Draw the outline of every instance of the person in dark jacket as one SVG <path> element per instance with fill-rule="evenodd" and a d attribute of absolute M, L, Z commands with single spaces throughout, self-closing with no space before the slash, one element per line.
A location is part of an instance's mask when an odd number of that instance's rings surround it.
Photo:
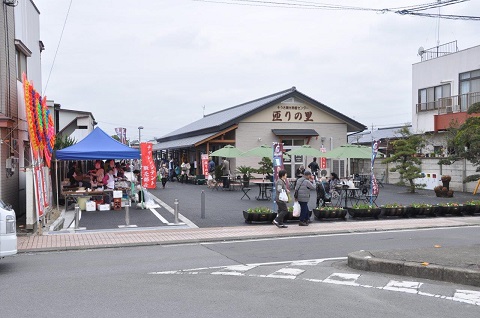
<path fill-rule="evenodd" d="M 277 207 L 278 207 L 277 217 L 274 219 L 273 224 L 280 228 L 287 228 L 287 226 L 283 224 L 284 218 L 288 213 L 287 202 L 279 200 L 279 195 L 283 190 L 288 194 L 290 192 L 287 185 L 287 174 L 286 170 L 280 170 L 278 173 L 278 179 L 275 184 L 276 198 Z"/>
<path fill-rule="evenodd" d="M 298 193 L 297 201 L 299 202 L 301 209 L 299 226 L 307 226 L 310 221 L 309 216 L 309 211 L 308 204 L 310 197 L 310 190 L 316 188 L 312 183 L 313 178 L 312 174 L 310 170 L 305 170 L 303 175 L 304 176 L 297 180 L 296 184 L 295 189 Z"/>

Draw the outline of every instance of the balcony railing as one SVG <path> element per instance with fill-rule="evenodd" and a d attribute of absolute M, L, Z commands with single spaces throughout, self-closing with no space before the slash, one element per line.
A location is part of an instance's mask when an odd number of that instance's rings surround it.
<path fill-rule="evenodd" d="M 480 92 L 474 92 L 470 93 L 448 97 L 438 99 L 437 101 L 424 103 L 420 103 L 416 105 L 416 109 L 417 113 L 435 110 L 437 110 L 439 115 L 444 114 L 462 112 L 466 112 L 471 105 L 477 102 L 480 102 Z"/>

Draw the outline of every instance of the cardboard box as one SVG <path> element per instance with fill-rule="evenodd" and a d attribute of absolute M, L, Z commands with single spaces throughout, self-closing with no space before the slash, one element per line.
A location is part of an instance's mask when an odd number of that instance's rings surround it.
<path fill-rule="evenodd" d="M 87 201 L 86 204 L 86 211 L 95 211 L 96 209 L 96 202 L 94 201 Z"/>
<path fill-rule="evenodd" d="M 116 198 L 122 198 L 122 191 L 115 191 L 117 190 L 113 191 L 113 196 L 114 200 Z"/>
<path fill-rule="evenodd" d="M 97 206 L 98 210 L 101 211 L 106 211 L 110 210 L 110 204 L 100 204 L 98 205 Z"/>

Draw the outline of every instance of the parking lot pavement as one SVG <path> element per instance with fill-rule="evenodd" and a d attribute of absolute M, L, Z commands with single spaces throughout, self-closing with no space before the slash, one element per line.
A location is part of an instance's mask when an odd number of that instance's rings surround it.
<path fill-rule="evenodd" d="M 199 227 L 232 227 L 245 225 L 242 211 L 252 208 L 262 206 L 272 209 L 276 209 L 272 201 L 260 201 L 255 198 L 258 194 L 258 189 L 253 187 L 249 192 L 250 199 L 241 197 L 245 194 L 238 188 L 233 191 L 223 190 L 221 187 L 217 189 L 211 189 L 204 185 L 182 184 L 178 182 L 169 182 L 164 190 L 160 187 L 149 191 L 154 198 L 157 206 L 153 209 L 139 209 L 134 206 L 129 209 L 130 223 L 141 228 L 164 227 L 170 227 L 174 225 L 175 199 L 178 203 L 179 221 L 186 224 L 186 227 L 194 228 Z M 437 198 L 432 190 L 418 190 L 416 194 L 407 193 L 406 188 L 386 184 L 381 190 L 376 204 L 396 203 L 407 205 L 413 203 L 425 203 L 436 204 L 444 202 L 454 202 L 463 203 L 476 197 L 470 193 L 462 193 L 456 192 L 454 198 Z M 126 224 L 125 208 L 119 211 L 103 211 L 83 212 L 80 221 L 80 227 L 90 230 L 108 230 L 117 229 L 121 226 Z M 309 203 L 311 209 L 315 207 L 316 197 L 315 191 L 311 191 L 311 197 Z M 202 195 L 204 199 L 204 218 L 202 218 Z M 73 220 L 73 211 L 70 211 L 71 216 L 65 219 Z M 340 222 L 336 220 L 321 221 L 322 223 L 329 222 Z M 71 223 L 65 226 L 71 229 L 75 226 Z M 263 226 L 264 224 L 253 224 L 250 226 Z M 350 219 L 346 222 L 357 222 L 359 221 Z"/>

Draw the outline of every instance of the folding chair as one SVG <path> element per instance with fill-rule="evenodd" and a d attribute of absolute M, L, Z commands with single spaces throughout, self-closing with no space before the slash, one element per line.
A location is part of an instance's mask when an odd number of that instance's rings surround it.
<path fill-rule="evenodd" d="M 377 179 L 377 180 L 378 186 L 379 184 L 382 188 L 384 187 L 383 183 L 385 179 L 385 170 L 384 173 L 383 171 L 380 179 Z"/>
<path fill-rule="evenodd" d="M 241 200 L 246 196 L 250 201 L 250 198 L 248 194 L 248 192 L 252 189 L 248 187 L 243 187 L 243 185 L 241 189 L 243 193 L 243 197 L 242 195 Z"/>

